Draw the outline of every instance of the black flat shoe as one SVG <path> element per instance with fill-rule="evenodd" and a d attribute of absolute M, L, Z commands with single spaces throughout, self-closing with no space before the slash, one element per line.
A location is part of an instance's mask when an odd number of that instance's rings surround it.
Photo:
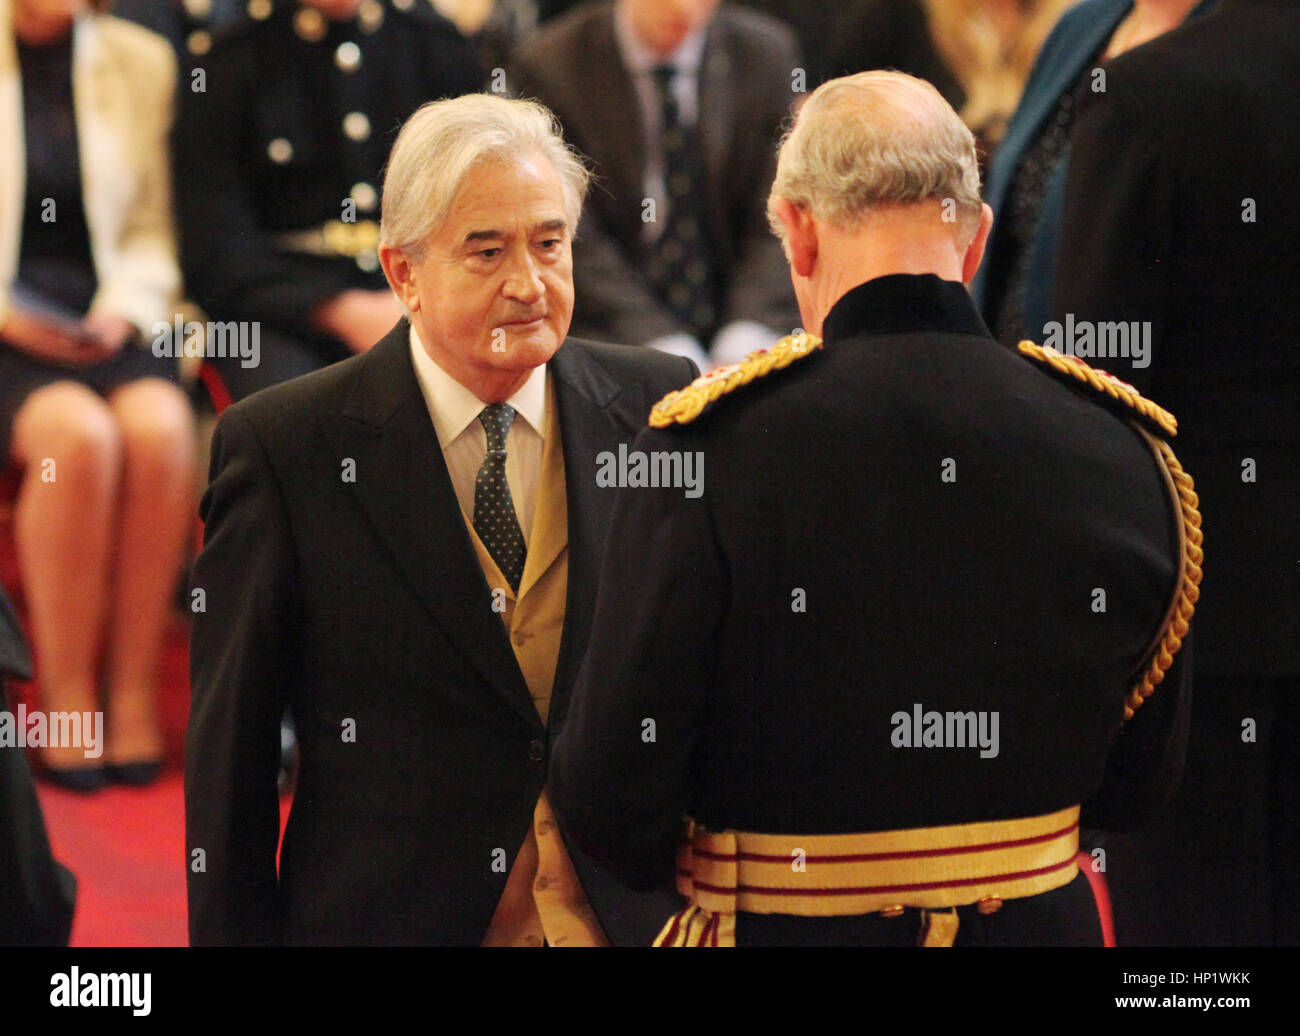
<path fill-rule="evenodd" d="M 109 764 L 104 767 L 105 775 L 109 782 L 136 787 L 144 787 L 153 783 L 162 775 L 162 761 L 147 761 L 124 764 Z"/>
<path fill-rule="evenodd" d="M 65 768 L 40 767 L 37 772 L 39 779 L 58 787 L 84 794 L 90 794 L 101 790 L 106 785 L 105 767 Z"/>

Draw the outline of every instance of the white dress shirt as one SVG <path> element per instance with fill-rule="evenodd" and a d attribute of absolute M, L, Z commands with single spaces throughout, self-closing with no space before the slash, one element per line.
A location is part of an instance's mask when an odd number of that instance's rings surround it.
<path fill-rule="evenodd" d="M 468 523 L 472 523 L 476 477 L 487 453 L 486 434 L 478 417 L 487 404 L 438 365 L 426 351 L 413 324 L 409 333 L 413 367 L 439 442 L 457 498 Z M 517 517 L 525 542 L 529 540 L 537 497 L 544 443 L 548 373 L 544 364 L 533 369 L 526 382 L 506 401 L 517 413 L 507 436 L 506 476 Z"/>

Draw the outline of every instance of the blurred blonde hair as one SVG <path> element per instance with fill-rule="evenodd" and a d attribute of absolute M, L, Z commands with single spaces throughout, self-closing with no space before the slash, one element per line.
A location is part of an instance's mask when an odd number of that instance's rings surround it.
<path fill-rule="evenodd" d="M 1007 41 L 989 9 L 989 0 L 923 0 L 933 42 L 966 93 L 966 100 L 960 115 L 969 126 L 991 143 L 999 141 L 1019 100 L 1041 45 L 1063 12 L 1078 0 L 1018 0 L 1020 24 L 1013 38 Z"/>

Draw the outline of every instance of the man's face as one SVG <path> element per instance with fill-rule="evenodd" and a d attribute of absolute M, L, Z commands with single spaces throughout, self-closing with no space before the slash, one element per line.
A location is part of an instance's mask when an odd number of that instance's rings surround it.
<path fill-rule="evenodd" d="M 635 34 L 643 44 L 660 55 L 667 56 L 677 49 L 691 32 L 707 23 L 718 6 L 719 0 L 626 0 Z"/>
<path fill-rule="evenodd" d="M 508 398 L 533 368 L 548 362 L 567 336 L 574 304 L 570 224 L 565 209 L 562 181 L 550 161 L 540 155 L 518 162 L 485 164 L 469 171 L 441 227 L 427 239 L 423 257 L 409 266 L 409 284 L 399 292 L 412 312 L 412 319 L 426 348 L 442 368 L 489 403 Z"/>
<path fill-rule="evenodd" d="M 90 7 L 89 0 L 18 0 L 17 6 L 23 14 L 30 18 L 42 21 L 52 21 L 71 20 Z"/>

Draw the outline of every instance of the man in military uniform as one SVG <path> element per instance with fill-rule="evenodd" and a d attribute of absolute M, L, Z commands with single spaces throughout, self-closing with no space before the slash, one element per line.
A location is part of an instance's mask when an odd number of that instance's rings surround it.
<path fill-rule="evenodd" d="M 237 19 L 242 12 L 242 5 L 235 0 L 116 0 L 112 12 L 117 16 L 130 20 L 166 37 L 183 60 L 186 54 L 200 58 L 210 51 L 213 33 L 225 25 Z"/>
<path fill-rule="evenodd" d="M 659 403 L 628 458 L 657 477 L 629 479 L 614 508 L 590 648 L 550 767 L 551 797 L 564 833 L 635 888 L 671 881 L 683 816 L 690 819 L 675 876 L 692 904 L 664 924 L 660 944 L 1102 944 L 1091 858 L 1078 856 L 1078 825 L 1136 825 L 1163 807 L 1181 772 L 1188 702 L 1179 653 L 1197 591 L 1201 540 L 1193 490 L 1167 443 L 1177 427 L 1168 413 L 1073 358 L 1026 345 L 1019 356 L 1000 347 L 981 321 L 963 285 L 976 273 L 992 216 L 980 198 L 974 138 L 932 86 L 900 73 L 872 72 L 828 82 L 811 96 L 782 147 L 769 207 L 786 248 L 807 332 L 704 378 Z M 670 475 L 688 464 L 705 479 L 686 491 Z"/>
<path fill-rule="evenodd" d="M 189 294 L 212 322 L 246 321 L 257 326 L 259 349 L 212 359 L 234 399 L 369 348 L 401 317 L 400 307 L 386 285 L 376 254 L 381 173 L 398 128 L 421 103 L 478 90 L 484 83 L 470 44 L 424 0 L 279 0 L 249 0 L 245 19 L 216 32 L 206 53 L 196 56 L 183 87 L 174 141 L 177 207 L 183 268 Z M 221 351 L 211 339 L 208 354 Z"/>

